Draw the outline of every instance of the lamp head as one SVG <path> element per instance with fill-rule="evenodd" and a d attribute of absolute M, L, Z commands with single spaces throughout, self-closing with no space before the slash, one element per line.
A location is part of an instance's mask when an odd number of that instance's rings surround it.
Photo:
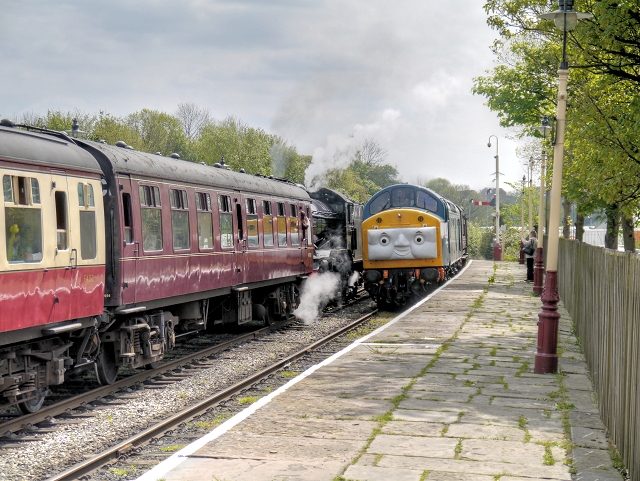
<path fill-rule="evenodd" d="M 578 21 L 586 19 L 593 18 L 592 14 L 580 12 L 573 10 L 574 0 L 559 0 L 559 8 L 558 10 L 540 15 L 540 18 L 554 21 L 556 28 L 562 31 L 571 31 L 576 28 Z"/>
<path fill-rule="evenodd" d="M 491 142 L 488 142 L 487 146 L 490 147 L 491 147 Z"/>

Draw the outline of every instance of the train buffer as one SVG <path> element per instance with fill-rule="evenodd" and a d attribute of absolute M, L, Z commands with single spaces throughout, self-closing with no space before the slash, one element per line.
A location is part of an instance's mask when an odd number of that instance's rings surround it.
<path fill-rule="evenodd" d="M 567 313 L 561 306 L 559 366 L 563 376 L 533 374 L 540 298 L 531 296 L 531 284 L 524 283 L 525 269 L 516 263 L 501 262 L 494 273 L 494 262 L 473 261 L 458 277 L 417 306 L 401 314 L 311 374 L 292 379 L 284 393 L 267 395 L 268 402 L 241 421 L 229 419 L 231 428 L 191 448 L 186 447 L 138 479 L 145 481 L 163 479 L 167 481 L 224 479 L 229 481 L 314 480 L 410 481 L 455 479 L 480 481 L 553 480 L 591 479 L 622 481 L 622 476 L 612 467 L 604 428 L 595 404 L 591 380 Z M 565 450 L 570 440 L 574 444 L 571 454 Z"/>

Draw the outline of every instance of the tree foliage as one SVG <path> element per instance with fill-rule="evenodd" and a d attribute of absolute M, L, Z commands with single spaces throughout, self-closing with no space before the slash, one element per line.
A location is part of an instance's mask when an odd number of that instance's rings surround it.
<path fill-rule="evenodd" d="M 612 205 L 626 216 L 640 212 L 640 115 L 640 7 L 639 3 L 608 0 L 586 0 L 576 2 L 575 9 L 594 13 L 594 18 L 584 22 L 568 34 L 568 55 L 571 71 L 568 89 L 567 124 L 565 143 L 565 170 L 563 190 L 570 200 L 578 203 L 578 213 L 588 214 L 599 208 Z M 473 92 L 486 97 L 489 108 L 498 113 L 502 126 L 518 127 L 523 135 L 532 135 L 543 114 L 554 117 L 557 92 L 557 69 L 561 56 L 562 34 L 551 21 L 539 19 L 539 15 L 552 9 L 546 0 L 487 0 L 485 4 L 489 25 L 501 35 L 492 47 L 501 63 L 486 75 L 475 79 Z"/>
<path fill-rule="evenodd" d="M 219 121 L 211 119 L 208 109 L 192 104 L 180 103 L 175 115 L 149 109 L 143 109 L 123 117 L 116 117 L 102 111 L 97 114 L 88 114 L 77 110 L 68 112 L 58 111 L 49 111 L 43 116 L 29 111 L 15 120 L 23 124 L 70 132 L 73 120 L 77 118 L 83 137 L 96 141 L 104 141 L 112 145 L 120 140 L 140 151 L 165 155 L 178 153 L 183 159 L 212 165 L 222 159 L 234 170 L 244 169 L 248 172 L 287 178 L 303 185 L 306 171 L 311 162 L 311 156 L 299 155 L 295 146 L 288 144 L 285 140 L 262 129 L 251 127 L 241 120 L 231 116 Z"/>

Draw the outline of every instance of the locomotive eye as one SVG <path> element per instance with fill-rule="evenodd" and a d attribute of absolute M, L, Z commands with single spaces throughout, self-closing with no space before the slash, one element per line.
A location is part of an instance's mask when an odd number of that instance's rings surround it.
<path fill-rule="evenodd" d="M 423 244 L 424 242 L 424 236 L 421 234 L 416 234 L 414 238 L 414 242 L 419 245 Z"/>
<path fill-rule="evenodd" d="M 379 242 L 380 242 L 381 245 L 385 246 L 389 244 L 390 240 L 388 236 L 386 235 L 382 235 Z"/>

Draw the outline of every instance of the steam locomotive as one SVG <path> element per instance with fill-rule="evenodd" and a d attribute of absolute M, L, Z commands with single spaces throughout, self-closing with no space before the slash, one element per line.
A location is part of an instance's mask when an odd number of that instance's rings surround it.
<path fill-rule="evenodd" d="M 194 163 L 133 150 L 122 141 L 115 145 L 74 139 L 62 133 L 0 121 L 0 170 L 4 205 L 0 212 L 0 371 L 0 404 L 15 404 L 25 413 L 39 410 L 51 385 L 64 383 L 66 373 L 95 368 L 100 383 L 113 383 L 121 366 L 136 368 L 155 365 L 175 344 L 177 338 L 211 325 L 259 320 L 268 323 L 290 316 L 299 303 L 299 285 L 314 269 L 313 226 L 306 221 L 311 215 L 311 198 L 304 189 L 289 182 Z"/>
<path fill-rule="evenodd" d="M 363 260 L 362 235 L 363 205 L 353 201 L 345 195 L 327 188 L 320 188 L 310 192 L 314 231 L 313 240 L 315 248 L 314 255 L 314 270 L 321 274 L 325 272 L 337 272 L 340 276 L 340 297 L 344 300 L 355 297 L 357 290 L 362 284 L 361 275 Z"/>
<path fill-rule="evenodd" d="M 429 189 L 417 185 L 402 184 L 388 187 L 375 194 L 364 207 L 363 237 L 364 257 L 364 278 L 365 288 L 381 309 L 393 308 L 404 304 L 413 296 L 426 294 L 428 285 L 436 284 L 455 274 L 467 260 L 467 220 L 461 208 Z"/>

